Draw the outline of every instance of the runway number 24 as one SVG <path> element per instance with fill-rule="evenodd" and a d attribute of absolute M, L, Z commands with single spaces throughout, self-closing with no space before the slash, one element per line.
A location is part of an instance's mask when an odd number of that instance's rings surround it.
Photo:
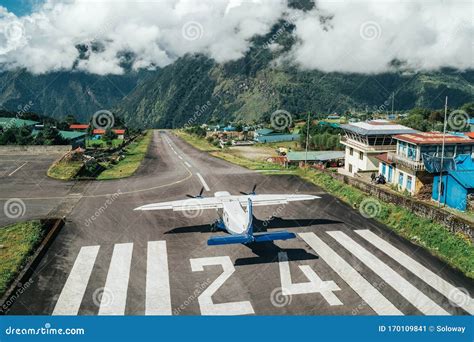
<path fill-rule="evenodd" d="M 234 266 L 229 256 L 223 256 L 219 257 L 213 257 L 190 259 L 192 272 L 204 271 L 204 266 L 222 266 L 223 272 L 198 296 L 198 301 L 202 315 L 243 315 L 255 313 L 250 301 L 244 301 L 221 303 L 217 304 L 213 302 L 212 297 L 218 290 L 231 276 L 235 271 Z M 287 296 L 300 294 L 319 293 L 323 296 L 330 305 L 342 305 L 342 302 L 337 298 L 333 292 L 341 289 L 332 281 L 322 281 L 316 273 L 308 265 L 299 266 L 300 269 L 310 281 L 296 284 L 292 282 L 287 253 L 279 252 L 279 265 L 282 294 Z"/>

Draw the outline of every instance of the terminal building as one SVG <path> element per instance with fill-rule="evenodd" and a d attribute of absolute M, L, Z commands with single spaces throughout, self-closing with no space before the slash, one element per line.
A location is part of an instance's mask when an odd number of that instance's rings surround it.
<path fill-rule="evenodd" d="M 341 139 L 341 144 L 345 145 L 345 165 L 343 170 L 339 170 L 346 174 L 353 175 L 362 172 L 377 172 L 379 169 L 379 161 L 376 157 L 381 154 L 395 151 L 397 145 L 394 136 L 400 134 L 405 134 L 414 133 L 418 131 L 402 125 L 392 123 L 386 120 L 374 120 L 367 122 L 359 122 L 341 125 L 340 127 L 344 130 L 344 135 Z"/>

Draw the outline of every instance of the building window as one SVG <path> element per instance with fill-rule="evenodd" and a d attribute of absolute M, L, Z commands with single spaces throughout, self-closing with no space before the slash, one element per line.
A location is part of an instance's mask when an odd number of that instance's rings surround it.
<path fill-rule="evenodd" d="M 382 164 L 381 174 L 385 176 L 386 170 L 386 165 L 387 164 L 383 163 Z"/>
<path fill-rule="evenodd" d="M 349 151 L 350 156 L 353 156 L 353 148 L 350 148 Z"/>
<path fill-rule="evenodd" d="M 351 174 L 353 169 L 352 165 L 353 164 L 348 164 L 348 169 Z"/>
<path fill-rule="evenodd" d="M 363 156 L 364 156 L 363 152 L 359 152 L 359 159 L 362 160 L 363 160 Z"/>
<path fill-rule="evenodd" d="M 407 190 L 411 191 L 412 189 L 412 178 L 411 176 L 407 176 L 407 187 L 406 185 Z"/>
<path fill-rule="evenodd" d="M 399 174 L 399 182 L 398 182 L 400 187 L 403 187 L 404 175 L 401 171 Z"/>

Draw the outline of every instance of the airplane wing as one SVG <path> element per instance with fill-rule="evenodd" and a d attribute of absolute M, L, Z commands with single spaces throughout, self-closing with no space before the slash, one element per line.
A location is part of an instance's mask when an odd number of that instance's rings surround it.
<path fill-rule="evenodd" d="M 247 206 L 248 202 L 248 198 L 250 198 L 253 206 L 264 206 L 271 205 L 286 204 L 290 202 L 299 201 L 304 201 L 317 199 L 321 198 L 319 196 L 299 194 L 294 194 L 290 195 L 286 194 L 260 194 L 258 195 L 251 195 L 231 196 L 237 198 L 242 206 Z"/>
<path fill-rule="evenodd" d="M 201 198 L 181 200 L 167 202 L 155 203 L 150 204 L 135 208 L 134 210 L 140 210 L 144 211 L 155 210 L 163 210 L 184 211 L 188 211 L 210 209 L 218 209 L 223 208 L 223 202 L 220 198 L 216 197 L 211 197 L 207 198 Z"/>
<path fill-rule="evenodd" d="M 150 204 L 133 209 L 145 211 L 152 210 L 162 210 L 185 211 L 212 209 L 223 209 L 223 203 L 235 201 L 239 201 L 242 206 L 247 206 L 249 197 L 252 201 L 252 206 L 260 206 L 284 204 L 295 201 L 302 201 L 318 199 L 318 196 L 299 194 L 290 195 L 284 194 L 263 194 L 259 195 L 233 195 L 214 197 L 210 197 L 190 199 Z"/>

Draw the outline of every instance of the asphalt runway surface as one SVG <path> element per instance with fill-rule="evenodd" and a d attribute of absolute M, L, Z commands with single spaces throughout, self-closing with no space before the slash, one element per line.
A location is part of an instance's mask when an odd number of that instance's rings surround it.
<path fill-rule="evenodd" d="M 0 223 L 6 223 L 21 219 L 60 215 L 66 216 L 67 223 L 48 250 L 26 288 L 13 303 L 7 314 L 56 315 L 361 315 L 462 315 L 474 313 L 473 282 L 417 246 L 397 236 L 388 229 L 314 186 L 290 175 L 269 176 L 234 165 L 199 151 L 168 132 L 155 131 L 152 143 L 143 164 L 132 178 L 114 181 L 59 182 L 49 179 L 43 174 L 54 157 L 17 157 L 7 165 L 5 156 L 1 156 L 0 205 L 13 198 L 24 202 L 24 216 L 17 218 L 2 217 Z M 298 234 L 296 239 L 251 245 L 207 246 L 207 238 L 225 233 L 211 231 L 210 223 L 219 217 L 215 210 L 192 212 L 154 211 L 132 211 L 136 207 L 155 202 L 184 199 L 186 194 L 198 194 L 201 187 L 205 187 L 205 197 L 224 190 L 234 194 L 251 190 L 253 184 L 258 184 L 257 193 L 297 193 L 318 195 L 322 198 L 314 201 L 254 208 L 256 231 L 288 230 Z M 9 177 L 8 175 L 27 160 L 26 165 Z"/>

